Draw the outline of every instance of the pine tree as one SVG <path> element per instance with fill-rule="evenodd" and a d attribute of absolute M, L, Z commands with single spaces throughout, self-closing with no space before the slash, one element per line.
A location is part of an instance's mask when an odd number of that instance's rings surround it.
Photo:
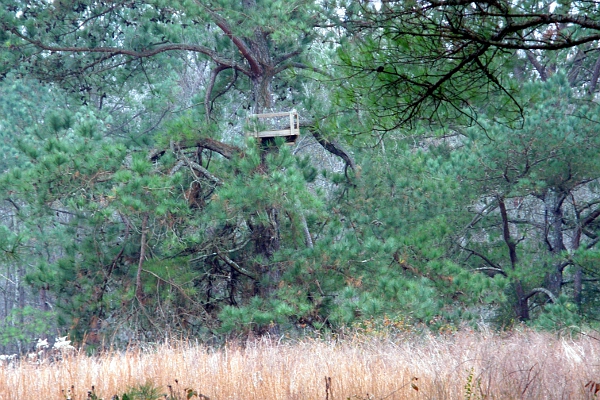
<path fill-rule="evenodd" d="M 579 97 L 570 87 L 566 74 L 558 73 L 544 82 L 523 85 L 522 103 L 528 105 L 523 126 L 512 127 L 506 124 L 480 121 L 484 130 L 475 128 L 470 131 L 470 140 L 465 144 L 472 153 L 473 163 L 464 175 L 469 189 L 478 193 L 477 215 L 469 226 L 462 247 L 480 271 L 486 271 L 491 275 L 502 274 L 510 279 L 514 292 L 511 296 L 514 302 L 516 317 L 528 321 L 537 305 L 556 302 L 560 295 L 566 294 L 573 303 L 581 306 L 584 275 L 576 254 L 585 254 L 596 247 L 595 222 L 599 214 L 594 205 L 598 196 L 595 186 L 599 173 L 596 153 L 600 143 L 593 117 L 597 112 L 597 106 Z M 594 276 L 596 272 L 590 269 L 586 272 Z"/>
<path fill-rule="evenodd" d="M 258 112 L 272 107 L 274 98 L 284 99 L 277 106 L 289 108 L 291 101 L 298 101 L 301 78 L 289 75 L 289 70 L 318 70 L 304 62 L 303 52 L 318 33 L 313 25 L 324 18 L 319 4 L 247 1 L 208 5 L 198 2 L 165 3 L 141 2 L 114 4 L 91 2 L 60 2 L 53 4 L 12 4 L 3 11 L 5 71 L 14 70 L 71 92 L 69 107 L 81 110 L 46 113 L 35 137 L 25 137 L 18 148 L 31 164 L 23 171 L 14 169 L 5 175 L 4 187 L 31 208 L 22 222 L 46 221 L 39 240 L 54 254 L 50 259 L 37 258 L 37 272 L 30 275 L 31 284 L 51 290 L 61 311 L 61 325 L 72 325 L 75 334 L 98 331 L 127 322 L 134 334 L 165 329 L 200 332 L 219 326 L 218 314 L 225 305 L 237 306 L 273 296 L 282 268 L 273 261 L 276 251 L 303 243 L 311 232 L 306 220 L 319 209 L 319 201 L 304 186 L 312 173 L 308 164 L 295 161 L 288 149 L 263 155 L 255 144 L 245 148 L 242 123 L 247 111 Z M 180 81 L 198 68 L 206 90 L 192 88 L 184 99 L 177 97 L 190 88 Z M 315 135 L 325 147 L 349 157 L 332 142 Z M 33 188 L 37 196 L 32 202 L 25 193 Z M 256 328 L 271 325 L 264 317 Z M 198 55 L 205 57 L 204 61 L 193 60 Z M 232 139 L 230 124 L 237 133 Z"/>

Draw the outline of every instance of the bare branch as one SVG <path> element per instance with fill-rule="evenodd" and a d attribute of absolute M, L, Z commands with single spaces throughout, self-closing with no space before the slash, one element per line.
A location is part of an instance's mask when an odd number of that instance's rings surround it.
<path fill-rule="evenodd" d="M 470 254 L 478 257 L 482 260 L 487 264 L 490 266 L 488 267 L 478 268 L 475 270 L 481 270 L 485 269 L 490 270 L 490 269 L 501 273 L 506 276 L 506 274 L 500 266 L 496 264 L 492 261 L 486 256 L 474 250 L 464 247 L 461 246 L 462 249 L 470 253 Z"/>
<path fill-rule="evenodd" d="M 200 173 L 206 178 L 212 182 L 217 185 L 222 185 L 222 181 L 218 178 L 210 173 L 207 169 L 203 167 L 199 164 L 195 162 L 190 160 L 186 158 L 185 162 L 192 168 L 196 171 Z"/>
<path fill-rule="evenodd" d="M 540 293 L 544 294 L 548 296 L 552 303 L 556 303 L 557 299 L 555 295 L 549 290 L 545 288 L 540 287 L 532 289 L 525 297 L 525 300 L 527 300 L 536 294 Z"/>
<path fill-rule="evenodd" d="M 473 270 L 479 272 L 483 272 L 492 277 L 493 277 L 497 274 L 500 274 L 506 277 L 507 277 L 507 275 L 502 269 L 494 267 L 480 267 Z"/>
<path fill-rule="evenodd" d="M 336 140 L 325 138 L 318 129 L 314 127 L 314 122 L 306 122 L 301 124 L 301 126 L 309 130 L 317 142 L 324 148 L 331 153 L 343 159 L 346 166 L 346 171 L 349 167 L 354 171 L 356 170 L 356 166 L 353 158 L 350 153 L 345 150 Z"/>

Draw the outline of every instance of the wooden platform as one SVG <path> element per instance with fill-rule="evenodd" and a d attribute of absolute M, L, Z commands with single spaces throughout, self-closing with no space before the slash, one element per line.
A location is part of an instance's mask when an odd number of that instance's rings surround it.
<path fill-rule="evenodd" d="M 262 141 L 279 137 L 284 137 L 288 143 L 295 143 L 298 138 L 300 133 L 299 122 L 299 117 L 296 109 L 288 112 L 283 112 L 256 114 L 249 115 L 246 121 L 246 136 L 250 137 L 254 137 Z"/>

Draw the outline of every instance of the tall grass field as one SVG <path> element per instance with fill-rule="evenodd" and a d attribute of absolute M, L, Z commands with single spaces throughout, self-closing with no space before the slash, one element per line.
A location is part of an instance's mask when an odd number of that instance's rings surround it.
<path fill-rule="evenodd" d="M 86 357 L 81 350 L 60 360 L 29 361 L 22 359 L 0 366 L 0 400 L 59 399 L 228 399 L 237 400 L 296 399 L 301 400 L 398 399 L 594 399 L 600 394 L 600 337 L 597 333 L 568 337 L 525 330 L 507 333 L 476 332 L 464 331 L 446 335 L 429 335 L 398 337 L 368 337 L 360 336 L 327 340 L 305 339 L 294 342 L 269 338 L 258 339 L 214 348 L 187 342 L 174 341 L 147 348 L 133 348 Z"/>

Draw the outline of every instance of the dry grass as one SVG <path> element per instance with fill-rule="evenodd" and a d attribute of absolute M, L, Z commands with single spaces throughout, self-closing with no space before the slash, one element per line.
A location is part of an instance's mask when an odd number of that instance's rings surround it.
<path fill-rule="evenodd" d="M 426 336 L 397 339 L 353 338 L 328 342 L 314 340 L 286 343 L 263 340 L 215 349 L 183 343 L 175 343 L 158 346 L 152 350 L 131 350 L 124 353 L 110 353 L 94 357 L 80 355 L 47 365 L 20 364 L 0 367 L 0 399 L 65 399 L 65 393 L 73 386 L 72 399 L 86 399 L 93 385 L 98 397 L 107 400 L 116 394 L 120 396 L 129 389 L 145 384 L 169 395 L 169 384 L 178 399 L 186 398 L 184 389 L 192 388 L 212 399 L 303 399 L 528 399 L 579 399 L 594 398 L 595 382 L 600 382 L 600 341 L 586 335 L 578 339 L 562 338 L 549 334 L 524 331 L 502 335 L 487 333 L 461 332 L 446 336 Z M 330 377 L 330 387 L 326 388 L 326 377 Z"/>

